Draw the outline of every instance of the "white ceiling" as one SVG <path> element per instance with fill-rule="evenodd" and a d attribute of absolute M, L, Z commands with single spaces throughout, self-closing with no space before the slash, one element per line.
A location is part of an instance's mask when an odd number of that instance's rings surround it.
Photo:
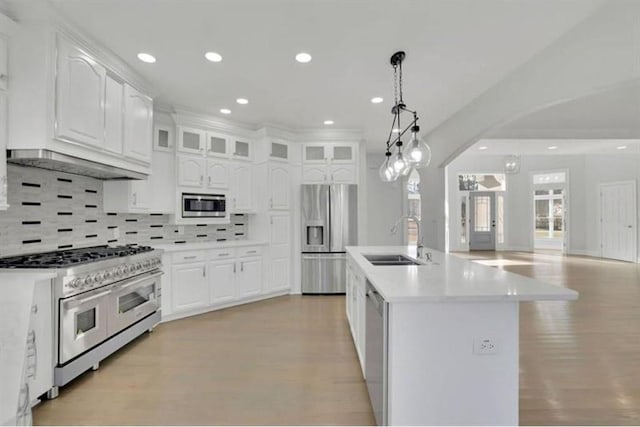
<path fill-rule="evenodd" d="M 548 138 L 538 139 L 498 139 L 484 138 L 479 141 L 461 155 L 465 156 L 516 155 L 555 155 L 606 154 L 621 154 L 625 155 L 640 154 L 640 139 L 552 139 Z M 547 147 L 558 147 L 552 150 Z M 623 146 L 627 147 L 624 149 L 617 149 Z M 479 147 L 487 147 L 484 151 Z"/>
<path fill-rule="evenodd" d="M 231 118 L 245 123 L 281 125 L 295 129 L 318 128 L 326 118 L 335 121 L 335 128 L 362 129 L 371 147 L 382 146 L 390 126 L 393 84 L 389 56 L 396 50 L 405 50 L 405 98 L 409 107 L 419 110 L 423 131 L 440 123 L 594 11 L 602 2 L 598 0 L 297 0 L 52 0 L 62 13 L 129 63 L 157 88 L 159 102 L 185 106 L 198 111 L 217 113 L 220 108 L 227 107 L 233 111 Z M 204 51 L 217 51 L 225 57 L 220 64 L 209 63 L 203 57 Z M 143 64 L 136 59 L 137 52 L 149 52 L 157 57 L 156 64 Z M 292 58 L 300 51 L 312 53 L 313 62 L 299 65 Z M 384 104 L 373 105 L 369 101 L 372 96 L 384 96 Z M 244 107 L 234 103 L 237 97 L 249 98 L 250 103 Z"/>

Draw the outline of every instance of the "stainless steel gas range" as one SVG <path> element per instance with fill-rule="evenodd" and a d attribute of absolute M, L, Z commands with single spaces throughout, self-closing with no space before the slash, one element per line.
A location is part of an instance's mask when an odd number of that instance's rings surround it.
<path fill-rule="evenodd" d="M 89 369 L 98 369 L 99 362 L 146 331 L 151 331 L 161 320 L 161 252 L 150 247 L 129 245 L 116 247 L 102 246 L 4 258 L 0 258 L 0 269 L 55 269 L 57 273 L 53 288 L 54 336 L 54 387 L 48 394 L 49 399 L 57 396 L 57 389 Z"/>

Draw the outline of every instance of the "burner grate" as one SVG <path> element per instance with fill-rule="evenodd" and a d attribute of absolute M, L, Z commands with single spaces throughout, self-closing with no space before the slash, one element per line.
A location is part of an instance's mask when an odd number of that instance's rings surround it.
<path fill-rule="evenodd" d="M 0 268 L 58 268 L 81 264 L 99 260 L 128 256 L 146 252 L 153 251 L 153 247 L 147 246 L 130 245 L 111 247 L 106 245 L 93 247 L 49 252 L 19 256 L 0 258 Z"/>

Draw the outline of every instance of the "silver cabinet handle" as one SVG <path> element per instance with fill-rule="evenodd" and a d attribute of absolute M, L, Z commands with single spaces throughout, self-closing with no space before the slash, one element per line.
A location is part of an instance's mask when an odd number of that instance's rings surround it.
<path fill-rule="evenodd" d="M 250 250 L 252 251 L 248 251 L 245 253 L 249 254 L 253 254 L 257 253 L 257 250 Z"/>
<path fill-rule="evenodd" d="M 270 203 L 269 201 L 270 207 L 271 208 L 273 208 L 273 198 L 270 198 Z"/>
<path fill-rule="evenodd" d="M 195 259 L 198 257 L 195 255 L 193 256 L 187 256 L 183 257 L 183 260 Z"/>
<path fill-rule="evenodd" d="M 203 277 L 206 277 L 206 266 L 203 266 Z"/>
<path fill-rule="evenodd" d="M 241 272 L 245 271 L 243 269 L 244 262 L 241 262 Z"/>
<path fill-rule="evenodd" d="M 134 192 L 132 195 L 133 199 L 133 204 L 134 206 L 137 205 L 137 193 Z"/>
<path fill-rule="evenodd" d="M 208 176 L 208 183 L 210 187 L 212 183 L 211 176 Z"/>
<path fill-rule="evenodd" d="M 236 263 L 234 263 L 233 266 L 233 272 L 235 275 L 236 271 Z"/>
<path fill-rule="evenodd" d="M 38 312 L 38 308 L 37 304 L 33 304 L 35 305 L 32 305 L 32 307 L 31 311 L 33 314 L 37 314 Z"/>
<path fill-rule="evenodd" d="M 231 255 L 228 253 L 222 253 L 217 255 L 220 257 L 227 256 Z"/>

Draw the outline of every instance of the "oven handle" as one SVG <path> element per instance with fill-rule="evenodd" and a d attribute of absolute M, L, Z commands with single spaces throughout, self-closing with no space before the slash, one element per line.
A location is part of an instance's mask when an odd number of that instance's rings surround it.
<path fill-rule="evenodd" d="M 63 302 L 63 306 L 67 307 L 74 307 L 95 299 L 99 298 L 108 294 L 111 293 L 111 290 L 107 290 L 93 295 L 88 297 L 84 297 L 80 296 L 68 299 Z"/>
<path fill-rule="evenodd" d="M 140 277 L 136 278 L 136 280 L 126 283 L 116 287 L 114 287 L 114 290 L 120 290 L 125 289 L 142 282 L 150 279 L 162 276 L 165 273 L 161 271 L 156 271 L 158 272 L 153 272 L 147 273 L 144 277 Z"/>

